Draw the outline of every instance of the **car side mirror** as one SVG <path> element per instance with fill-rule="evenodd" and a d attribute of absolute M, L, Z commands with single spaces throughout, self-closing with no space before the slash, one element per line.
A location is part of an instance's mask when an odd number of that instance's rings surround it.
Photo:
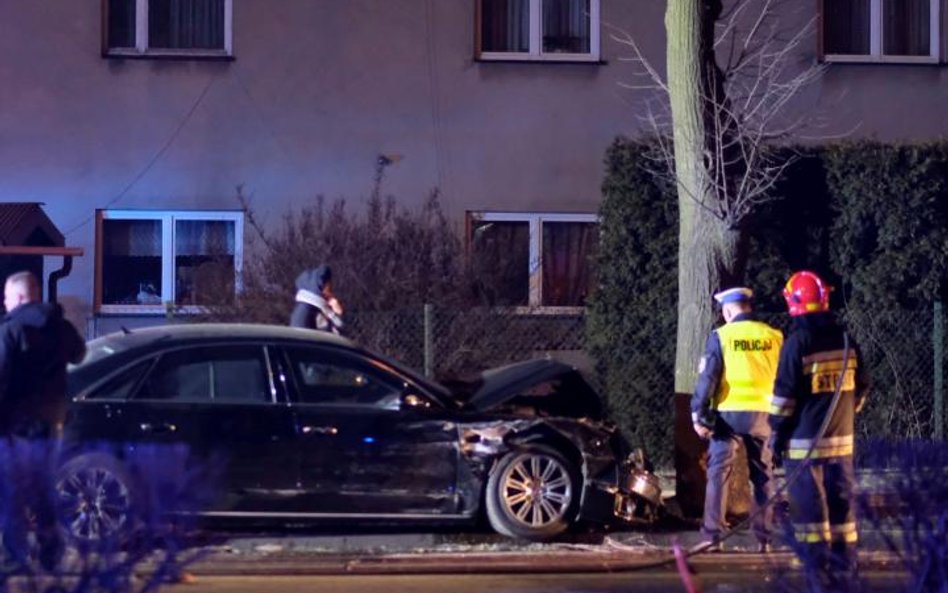
<path fill-rule="evenodd" d="M 403 395 L 401 399 L 402 407 L 404 409 L 430 409 L 432 405 L 431 401 L 417 394 L 409 392 Z"/>

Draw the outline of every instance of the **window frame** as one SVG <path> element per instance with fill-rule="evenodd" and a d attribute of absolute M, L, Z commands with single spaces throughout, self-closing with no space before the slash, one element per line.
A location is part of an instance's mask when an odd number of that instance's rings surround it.
<path fill-rule="evenodd" d="M 512 307 L 518 313 L 578 314 L 584 311 L 584 306 L 565 306 L 543 305 L 543 264 L 542 260 L 543 242 L 543 224 L 547 222 L 554 223 L 587 223 L 601 224 L 600 215 L 593 213 L 528 212 L 481 211 L 467 211 L 465 218 L 465 249 L 469 256 L 471 252 L 474 223 L 481 222 L 527 222 L 529 227 L 528 287 L 528 305 Z"/>
<path fill-rule="evenodd" d="M 227 406 L 271 406 L 281 404 L 278 400 L 269 344 L 255 341 L 209 341 L 181 345 L 150 353 L 147 357 L 140 358 L 117 373 L 110 374 L 108 379 L 97 384 L 96 389 L 101 389 L 107 381 L 143 363 L 147 363 L 147 367 L 140 375 L 130 393 L 123 400 L 114 400 L 102 399 L 97 401 L 122 401 L 126 403 L 157 405 L 220 407 Z M 262 360 L 266 395 L 265 400 L 236 400 L 215 398 L 213 384 L 211 387 L 210 398 L 197 400 L 183 400 L 148 397 L 141 397 L 141 390 L 153 373 L 160 368 L 164 358 L 183 352 L 187 354 L 200 350 L 239 347 L 258 351 Z"/>
<path fill-rule="evenodd" d="M 870 22 L 870 45 L 868 54 L 833 54 L 824 52 L 825 42 L 825 0 L 820 0 L 819 7 L 819 52 L 822 60 L 826 62 L 839 63 L 889 63 L 912 64 L 937 64 L 941 62 L 941 0 L 929 0 L 930 10 L 929 37 L 930 52 L 928 56 L 894 55 L 883 53 L 884 25 L 882 0 L 869 0 Z"/>
<path fill-rule="evenodd" d="M 493 52 L 483 51 L 481 34 L 482 28 L 483 0 L 476 0 L 475 21 L 475 43 L 476 59 L 483 61 L 500 61 L 507 62 L 516 61 L 539 62 L 599 62 L 601 53 L 601 23 L 600 0 L 590 0 L 590 53 L 562 53 L 556 52 L 546 53 L 542 51 L 542 0 L 528 0 L 530 4 L 529 12 L 530 16 L 529 31 L 529 52 Z"/>
<path fill-rule="evenodd" d="M 109 47 L 109 0 L 101 0 L 102 32 L 102 53 L 103 57 L 174 58 L 233 58 L 233 0 L 224 0 L 224 47 L 220 49 L 188 48 L 177 49 L 163 48 L 149 48 L 149 42 L 148 9 L 150 0 L 136 0 L 135 47 L 131 48 L 115 48 Z"/>
<path fill-rule="evenodd" d="M 175 255 L 175 222 L 179 220 L 215 221 L 234 222 L 234 245 L 235 295 L 242 291 L 242 279 L 244 216 L 243 211 L 225 210 L 153 210 L 98 209 L 96 213 L 95 236 L 95 257 L 94 312 L 105 314 L 167 314 L 171 307 L 175 314 L 196 314 L 202 312 L 204 307 L 200 305 L 176 305 L 174 292 L 176 271 L 174 263 Z M 144 220 L 161 222 L 161 231 L 162 303 L 153 305 L 147 304 L 103 304 L 104 220 Z"/>
<path fill-rule="evenodd" d="M 281 346 L 283 360 L 293 388 L 287 397 L 290 405 L 303 408 L 358 408 L 378 410 L 388 410 L 392 408 L 378 404 L 384 399 L 394 395 L 399 398 L 412 383 L 401 377 L 398 372 L 373 358 L 362 356 L 357 353 L 327 347 L 293 344 L 285 344 Z M 362 372 L 384 384 L 389 384 L 391 379 L 400 384 L 392 394 L 387 395 L 372 403 L 354 401 L 305 401 L 304 393 L 308 388 L 299 375 L 299 369 L 295 363 L 300 362 L 297 353 L 305 353 L 306 356 L 313 355 L 321 359 L 314 362 Z M 440 406 L 438 401 L 432 398 L 423 390 L 424 396 Z"/>

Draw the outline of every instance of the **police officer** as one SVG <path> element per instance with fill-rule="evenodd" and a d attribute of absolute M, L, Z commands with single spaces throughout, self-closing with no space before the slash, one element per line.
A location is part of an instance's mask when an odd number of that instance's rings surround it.
<path fill-rule="evenodd" d="M 711 332 L 699 365 L 699 378 L 691 402 L 692 419 L 695 432 L 703 439 L 710 439 L 706 494 L 702 527 L 710 551 L 720 551 L 719 539 L 726 528 L 725 520 L 728 488 L 739 444 L 744 444 L 754 494 L 753 527 L 761 552 L 769 552 L 772 526 L 772 511 L 764 507 L 773 490 L 770 432 L 768 421 L 773 383 L 782 342 L 782 332 L 754 318 L 751 311 L 752 289 L 737 286 L 715 294 L 714 298 L 720 305 L 726 324 Z"/>
<path fill-rule="evenodd" d="M 855 545 L 858 539 L 853 504 L 855 478 L 853 463 L 854 439 L 854 417 L 865 401 L 868 385 L 857 345 L 850 337 L 844 340 L 845 330 L 834 319 L 829 310 L 830 287 L 814 272 L 801 271 L 792 275 L 782 292 L 793 322 L 781 352 L 772 405 L 770 422 L 773 429 L 775 454 L 784 458 L 787 476 L 800 475 L 789 484 L 790 514 L 797 541 L 801 544 L 813 566 L 848 572 L 855 568 Z M 825 419 L 831 414 L 825 433 L 819 434 Z M 838 386 L 839 398 L 835 410 L 831 408 Z"/>

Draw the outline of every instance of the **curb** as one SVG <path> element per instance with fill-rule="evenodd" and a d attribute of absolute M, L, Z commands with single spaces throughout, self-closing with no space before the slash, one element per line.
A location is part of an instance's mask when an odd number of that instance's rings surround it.
<path fill-rule="evenodd" d="M 216 555 L 188 566 L 187 571 L 198 576 L 289 576 L 462 574 L 551 573 L 598 573 L 673 570 L 673 559 L 669 550 L 629 551 L 526 553 L 508 552 L 486 553 L 426 553 L 355 556 L 296 554 L 273 557 L 237 558 Z M 730 552 L 696 555 L 689 560 L 696 570 L 708 572 L 766 570 L 770 572 L 799 570 L 799 563 L 791 552 L 780 551 L 764 555 L 746 552 Z M 866 570 L 894 571 L 900 567 L 898 558 L 887 552 L 865 552 L 860 555 L 860 566 Z"/>

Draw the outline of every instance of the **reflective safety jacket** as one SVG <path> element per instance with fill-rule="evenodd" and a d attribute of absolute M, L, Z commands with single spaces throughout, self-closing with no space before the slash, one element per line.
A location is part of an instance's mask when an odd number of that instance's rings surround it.
<path fill-rule="evenodd" d="M 776 436 L 774 450 L 790 459 L 804 459 L 812 446 L 812 458 L 826 458 L 852 455 L 854 447 L 854 416 L 863 405 L 868 389 L 868 383 L 858 347 L 850 335 L 848 358 L 844 350 L 843 328 L 836 323 L 830 312 L 807 314 L 795 317 L 789 333 L 781 351 L 771 410 L 770 422 Z M 835 394 L 838 381 L 842 381 L 839 403 L 823 437 L 817 443 L 816 438 Z M 844 357 L 847 362 L 843 370 Z"/>
<path fill-rule="evenodd" d="M 699 378 L 691 403 L 693 421 L 709 427 L 715 426 L 711 411 L 728 412 L 769 412 L 773 383 L 783 338 L 781 331 L 754 319 L 750 313 L 742 313 L 710 334 L 699 367 Z"/>

